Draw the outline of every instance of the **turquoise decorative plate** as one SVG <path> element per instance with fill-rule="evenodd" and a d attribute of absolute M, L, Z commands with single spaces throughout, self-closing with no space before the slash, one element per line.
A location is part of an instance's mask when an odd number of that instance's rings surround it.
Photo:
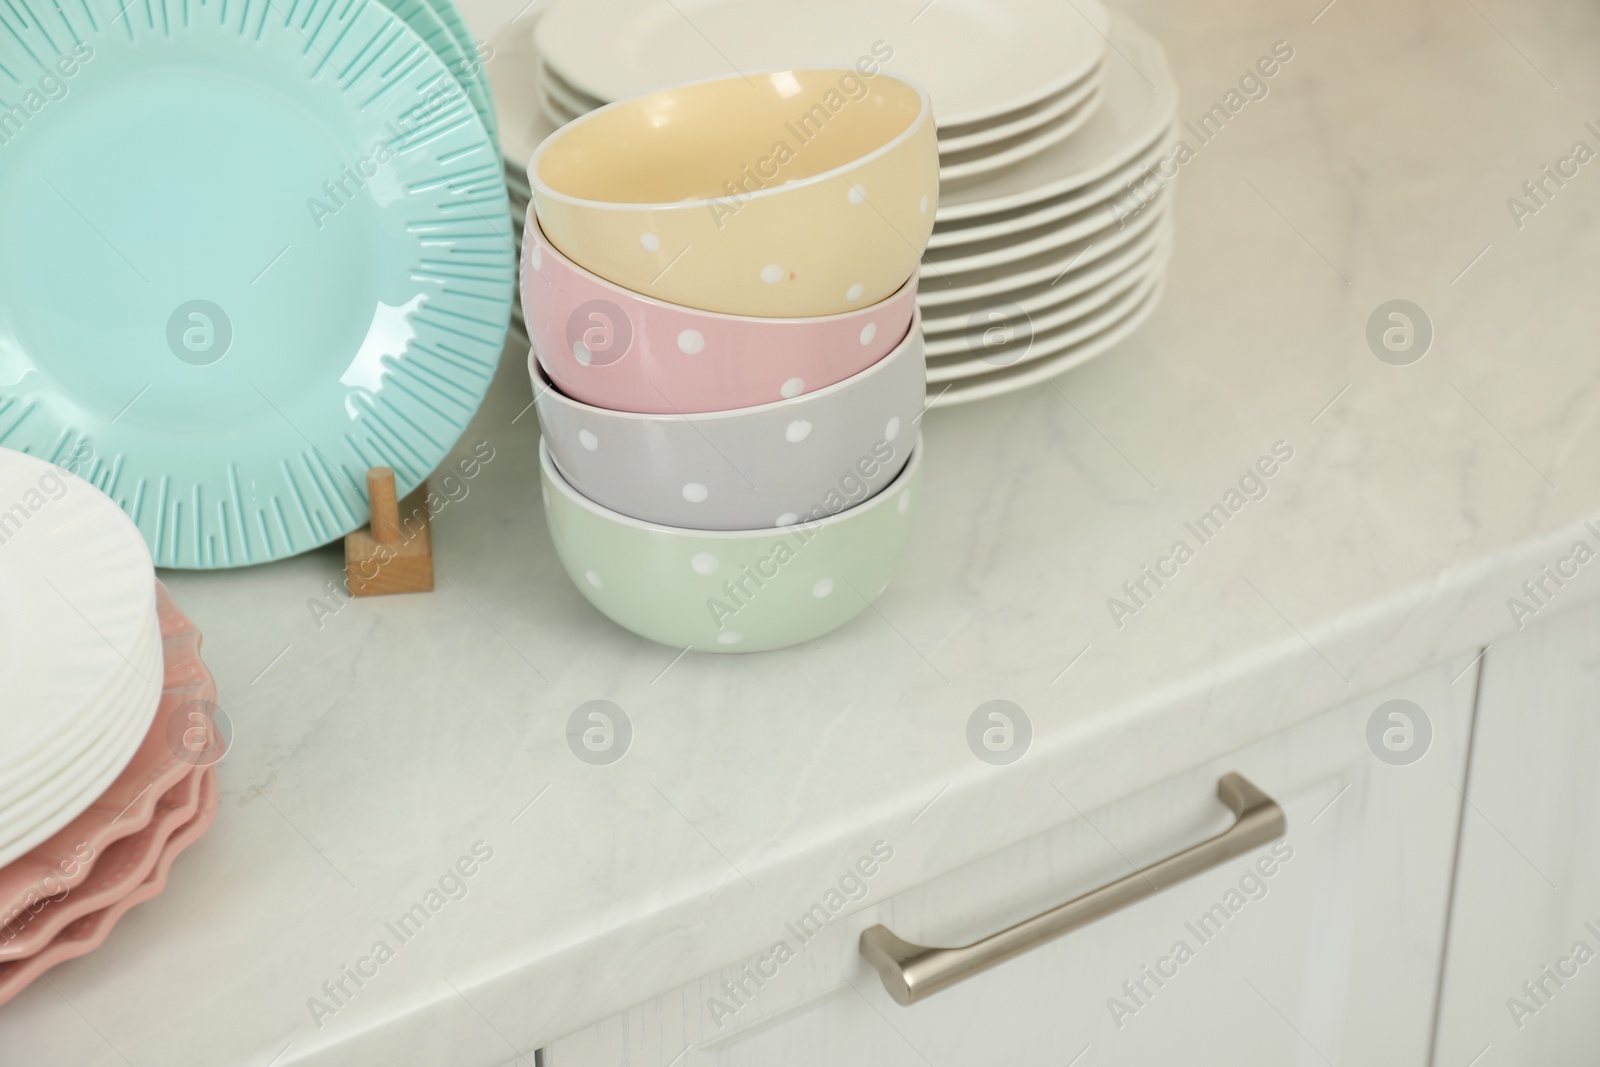
<path fill-rule="evenodd" d="M 492 105 L 479 76 L 481 67 L 475 46 L 468 35 L 464 40 L 446 18 L 444 9 L 449 0 L 383 0 L 384 5 L 402 19 L 440 58 L 467 96 L 493 141 L 497 144 L 497 133 Z"/>
<path fill-rule="evenodd" d="M 458 439 L 483 398 L 497 363 L 511 312 L 515 257 L 500 159 L 479 118 L 439 57 L 377 0 L 5 0 L 0 19 L 0 444 L 75 467 L 133 517 L 160 567 L 208 568 L 260 563 L 332 541 L 367 521 L 365 471 L 391 465 L 403 493 L 417 486 Z"/>
<path fill-rule="evenodd" d="M 455 39 L 466 60 L 466 65 L 459 69 L 453 68 L 475 102 L 490 134 L 498 142 L 497 120 L 490 82 L 483 65 L 486 61 L 479 55 L 478 46 L 469 27 L 454 0 L 429 0 L 431 7 Z"/>

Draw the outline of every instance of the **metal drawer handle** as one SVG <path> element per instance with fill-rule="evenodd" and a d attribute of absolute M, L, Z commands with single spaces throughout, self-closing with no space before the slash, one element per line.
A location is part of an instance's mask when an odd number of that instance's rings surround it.
<path fill-rule="evenodd" d="M 911 1004 L 1036 947 L 1283 836 L 1288 825 L 1280 805 L 1239 774 L 1229 772 L 1218 781 L 1217 797 L 1238 816 L 1234 825 L 1222 833 L 1113 882 L 967 946 L 952 948 L 923 947 L 905 941 L 880 924 L 863 931 L 859 943 L 860 954 L 877 970 L 889 994 L 901 1005 Z"/>

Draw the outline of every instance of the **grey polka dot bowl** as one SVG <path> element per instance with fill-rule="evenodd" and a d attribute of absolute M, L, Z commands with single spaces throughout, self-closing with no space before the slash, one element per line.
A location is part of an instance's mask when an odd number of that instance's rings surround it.
<path fill-rule="evenodd" d="M 625 629 L 673 648 L 712 652 L 752 652 L 783 648 L 815 639 L 849 622 L 886 588 L 908 543 L 920 492 L 921 444 L 909 430 L 899 443 L 911 449 L 895 480 L 869 501 L 827 517 L 782 528 L 723 532 L 686 530 L 642 522 L 603 508 L 576 491 L 556 466 L 546 442 L 540 444 L 542 487 L 546 516 L 557 555 L 577 588 L 599 611 Z"/>
<path fill-rule="evenodd" d="M 866 501 L 893 480 L 905 463 L 925 398 L 925 362 L 919 317 L 904 340 L 877 364 L 832 386 L 778 402 L 728 411 L 669 415 L 623 412 L 590 406 L 566 396 L 551 384 L 535 354 L 529 357 L 541 429 L 556 467 L 577 492 L 601 506 L 638 520 L 693 530 L 761 530 L 834 514 Z"/>

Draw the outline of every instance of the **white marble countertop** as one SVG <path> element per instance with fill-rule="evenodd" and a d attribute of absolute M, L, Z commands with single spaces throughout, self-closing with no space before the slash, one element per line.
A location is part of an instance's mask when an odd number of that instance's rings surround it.
<path fill-rule="evenodd" d="M 1600 163 L 1585 166 L 1518 228 L 1505 202 L 1581 139 L 1600 149 L 1585 120 L 1600 119 L 1600 11 L 1574 0 L 1522 11 L 1494 0 L 1387 5 L 1368 0 L 1298 3 L 1197 5 L 1149 0 L 1131 11 L 1169 47 L 1188 118 L 1210 107 L 1278 39 L 1292 43 L 1295 60 L 1180 172 L 1176 255 L 1163 306 L 1131 341 L 1051 387 L 926 418 L 926 491 L 910 552 L 877 608 L 812 646 L 745 657 L 686 655 L 629 636 L 592 611 L 559 569 L 540 515 L 530 391 L 517 349 L 459 451 L 487 441 L 495 456 L 434 521 L 438 591 L 334 606 L 338 548 L 236 573 L 163 575 L 199 626 L 235 732 L 215 829 L 176 863 L 170 889 L 126 917 L 106 945 L 0 1008 L 0 1061 L 78 1065 L 493 1065 L 766 946 L 780 918 L 878 837 L 897 849 L 871 890 L 885 896 L 1075 816 L 1051 782 L 1086 810 L 1512 631 L 1508 603 L 1600 513 Z M 1277 442 L 1294 455 L 1119 628 L 1106 602 L 1153 564 Z M 1404 368 L 1378 361 L 1363 340 L 1369 314 L 1395 297 L 1417 302 L 1437 329 L 1427 358 Z M 1026 757 L 1006 768 L 980 763 L 964 739 L 969 714 L 996 697 L 1024 707 L 1036 732 Z M 625 708 L 635 735 L 621 762 L 591 767 L 567 749 L 567 716 L 592 698 Z M 330 1015 L 308 1005 L 382 939 L 395 950 Z M 424 927 L 401 943 L 390 925 L 478 849 Z M 1541 615 L 1600 594 L 1599 567 L 1584 567 Z"/>

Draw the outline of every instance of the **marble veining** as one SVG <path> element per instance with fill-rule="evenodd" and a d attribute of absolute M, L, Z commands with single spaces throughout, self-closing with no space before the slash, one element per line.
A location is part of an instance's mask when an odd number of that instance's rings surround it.
<path fill-rule="evenodd" d="M 1175 180 L 1177 240 L 1165 298 L 1152 320 L 1120 348 L 1048 386 L 924 418 L 927 484 L 909 554 L 875 610 L 809 647 L 744 657 L 685 655 L 626 635 L 589 608 L 555 562 L 540 512 L 530 388 L 515 341 L 456 455 L 492 449 L 477 478 L 456 481 L 434 527 L 439 587 L 432 595 L 347 603 L 330 591 L 342 561 L 331 549 L 230 574 L 167 574 L 175 598 L 198 623 L 235 732 L 215 828 L 176 864 L 168 892 L 129 914 L 106 945 L 0 1009 L 0 1051 L 48 1063 L 198 1065 L 496 1064 L 753 953 L 877 839 L 895 848 L 872 890 L 888 896 L 1389 683 L 1514 631 L 1507 601 L 1600 515 L 1599 307 L 1600 181 L 1585 174 L 1517 229 L 1504 204 L 1539 166 L 1567 151 L 1600 95 L 1600 13 L 1573 0 L 1536 12 L 1452 3 L 1191 6 L 1143 0 L 1128 7 L 1169 48 L 1187 114 L 1222 95 L 1247 63 L 1286 39 L 1297 57 Z M 1294 457 L 1134 613 L 1116 619 L 1106 603 L 1281 440 Z M 1432 350 L 1410 367 L 1380 362 L 1363 336 L 1372 310 L 1397 297 L 1420 304 L 1436 328 Z M 1025 757 L 1005 767 L 980 762 L 966 744 L 968 716 L 993 698 L 1023 707 L 1035 732 Z M 633 735 L 622 759 L 600 765 L 576 758 L 565 736 L 573 709 L 595 699 L 623 708 Z M 385 926 L 434 891 L 446 901 L 402 942 Z M 1598 578 L 1584 567 L 1549 612 L 1594 599 Z M 487 33 L 517 13 L 485 5 L 471 14 Z M 440 882 L 461 858 L 493 850 L 469 877 Z"/>

